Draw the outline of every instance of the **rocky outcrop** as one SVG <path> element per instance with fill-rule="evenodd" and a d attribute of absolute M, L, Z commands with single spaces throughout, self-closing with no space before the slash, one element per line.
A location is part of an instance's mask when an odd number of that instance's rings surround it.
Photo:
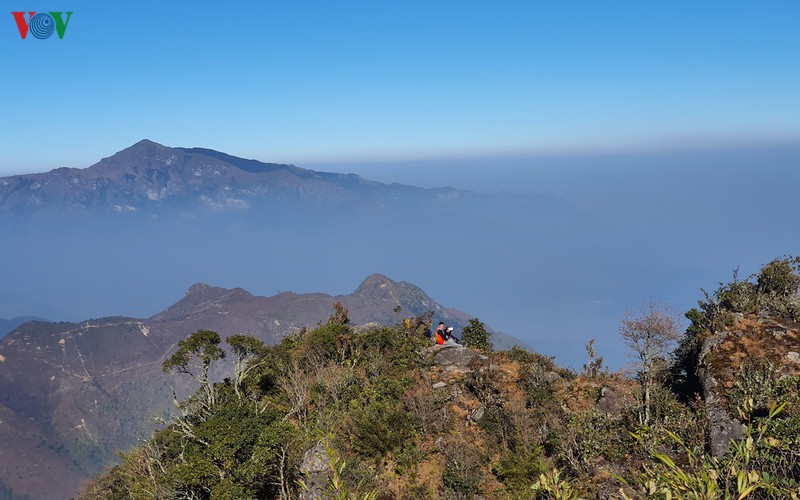
<path fill-rule="evenodd" d="M 723 404 L 720 384 L 714 374 L 714 368 L 709 356 L 732 332 L 718 332 L 705 339 L 701 345 L 699 359 L 700 363 L 696 370 L 701 385 L 703 398 L 707 406 L 708 442 L 709 448 L 713 456 L 718 457 L 722 455 L 728 447 L 732 439 L 740 439 L 744 434 L 744 427 L 741 422 L 730 415 Z"/>
<path fill-rule="evenodd" d="M 707 409 L 708 439 L 709 449 L 714 456 L 721 456 L 733 441 L 742 438 L 746 429 L 743 423 L 730 412 L 728 397 L 729 390 L 733 387 L 742 365 L 747 359 L 762 359 L 779 368 L 781 376 L 795 375 L 800 373 L 800 331 L 795 326 L 787 326 L 786 321 L 781 322 L 763 313 L 756 315 L 734 315 L 735 322 L 728 330 L 711 333 L 701 340 L 695 371 L 698 378 Z"/>
<path fill-rule="evenodd" d="M 486 362 L 488 358 L 472 350 L 459 345 L 453 346 L 444 346 L 439 348 L 434 357 L 435 363 L 446 371 L 469 371 L 474 362 Z"/>

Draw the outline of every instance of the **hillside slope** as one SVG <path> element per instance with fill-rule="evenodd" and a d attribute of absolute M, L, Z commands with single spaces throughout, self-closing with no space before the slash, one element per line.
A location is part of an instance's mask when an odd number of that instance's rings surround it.
<path fill-rule="evenodd" d="M 28 494 L 35 498 L 63 498 L 76 490 L 79 483 L 115 458 L 115 450 L 124 449 L 145 438 L 158 426 L 156 418 L 168 418 L 172 410 L 172 385 L 181 399 L 188 396 L 196 387 L 186 381 L 176 381 L 162 373 L 161 366 L 180 340 L 198 329 L 213 329 L 224 337 L 239 333 L 254 335 L 266 344 L 274 344 L 286 335 L 328 319 L 335 302 L 341 302 L 351 310 L 351 317 L 356 324 L 375 322 L 394 324 L 409 316 L 433 310 L 436 318 L 458 327 L 465 325 L 470 316 L 457 310 L 443 307 L 418 288 L 408 283 L 393 281 L 380 274 L 366 278 L 352 295 L 334 296 L 320 293 L 300 294 L 286 292 L 270 297 L 254 296 L 242 289 L 226 289 L 200 284 L 194 284 L 180 301 L 148 319 L 117 317 L 96 319 L 78 323 L 27 322 L 0 342 L 0 455 L 19 458 L 0 460 L 0 482 L 19 494 Z M 59 478 L 56 487 L 40 470 Z"/>
<path fill-rule="evenodd" d="M 83 492 L 83 499 L 121 498 L 149 491 L 163 497 L 226 498 L 567 498 L 731 498 L 800 499 L 800 371 L 798 366 L 800 331 L 800 259 L 780 258 L 764 266 L 758 275 L 723 285 L 686 315 L 693 321 L 675 353 L 672 367 L 661 355 L 640 367 L 639 377 L 609 373 L 592 347 L 587 346 L 588 361 L 579 374 L 558 368 L 548 357 L 519 350 L 485 353 L 458 346 L 441 348 L 406 326 L 351 328 L 343 314 L 332 315 L 328 323 L 285 339 L 272 348 L 251 344 L 237 377 L 211 380 L 183 405 L 183 415 L 143 445 L 125 454 L 121 464 L 104 472 Z M 212 332 L 199 332 L 186 340 L 196 350 L 167 361 L 177 380 L 186 376 L 182 368 L 195 363 L 214 365 Z M 720 414 L 741 431 L 719 446 Z M 641 321 L 643 340 L 653 342 L 660 335 L 654 322 Z M 657 383 L 646 398 L 643 391 L 644 370 L 654 370 Z"/>

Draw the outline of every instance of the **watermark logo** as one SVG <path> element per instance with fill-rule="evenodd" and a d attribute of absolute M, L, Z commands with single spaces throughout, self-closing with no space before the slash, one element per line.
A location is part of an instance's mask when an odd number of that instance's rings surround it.
<path fill-rule="evenodd" d="M 27 21 L 25 16 L 26 12 L 25 11 L 11 12 L 16 24 L 22 39 L 26 39 L 29 33 L 34 37 L 38 39 L 46 39 L 51 37 L 55 31 L 59 39 L 63 39 L 64 35 L 73 12 L 62 12 L 58 11 L 44 12 L 38 12 L 31 11 L 27 12 Z"/>

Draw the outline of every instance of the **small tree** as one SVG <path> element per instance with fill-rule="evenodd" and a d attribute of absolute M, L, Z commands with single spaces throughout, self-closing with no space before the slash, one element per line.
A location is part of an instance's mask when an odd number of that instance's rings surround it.
<path fill-rule="evenodd" d="M 626 313 L 619 330 L 622 339 L 632 356 L 636 360 L 639 379 L 642 389 L 642 410 L 640 414 L 640 424 L 649 424 L 651 412 L 651 398 L 657 383 L 657 375 L 666 364 L 666 357 L 679 337 L 679 333 L 676 318 L 665 306 L 655 303 L 650 303 L 642 308 L 635 314 L 630 311 Z"/>
<path fill-rule="evenodd" d="M 598 355 L 594 346 L 596 339 L 591 339 L 586 345 L 585 348 L 587 352 L 588 360 L 582 367 L 582 374 L 585 376 L 593 379 L 598 377 L 602 374 L 608 374 L 608 369 L 603 366 L 603 357 Z"/>
<path fill-rule="evenodd" d="M 242 384 L 244 380 L 252 371 L 266 363 L 265 356 L 267 352 L 267 348 L 262 341 L 251 335 L 238 334 L 228 337 L 226 340 L 236 358 L 233 364 L 234 374 L 234 378 L 233 387 L 239 401 L 241 402 L 243 398 L 241 391 Z"/>
<path fill-rule="evenodd" d="M 462 340 L 465 346 L 471 347 L 485 353 L 492 349 L 492 344 L 490 340 L 491 334 L 486 329 L 485 324 L 481 322 L 478 318 L 473 318 L 468 321 L 468 326 L 463 329 L 463 335 Z"/>
<path fill-rule="evenodd" d="M 337 301 L 333 305 L 334 313 L 329 317 L 328 324 L 337 325 L 348 325 L 350 321 L 347 308 L 345 307 L 343 303 Z"/>
<path fill-rule="evenodd" d="M 208 377 L 210 366 L 212 362 L 225 357 L 225 352 L 218 347 L 221 342 L 220 334 L 210 330 L 198 330 L 178 343 L 178 350 L 163 363 L 162 368 L 165 373 L 175 372 L 187 374 L 201 384 L 205 397 L 203 404 L 209 410 L 213 407 L 216 401 L 216 392 Z"/>

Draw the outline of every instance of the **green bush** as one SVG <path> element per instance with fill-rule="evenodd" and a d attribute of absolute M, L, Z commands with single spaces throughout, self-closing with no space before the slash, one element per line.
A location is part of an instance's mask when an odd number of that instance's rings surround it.
<path fill-rule="evenodd" d="M 763 358 L 747 358 L 742 363 L 733 381 L 733 385 L 728 395 L 728 410 L 733 415 L 742 414 L 748 420 L 754 416 L 762 416 L 767 413 L 770 402 L 775 402 L 778 394 L 778 382 L 780 375 L 780 367 Z"/>
<path fill-rule="evenodd" d="M 757 285 L 759 294 L 777 297 L 787 297 L 797 294 L 800 283 L 800 277 L 795 271 L 800 270 L 800 257 L 785 256 L 787 257 L 777 258 L 762 267 L 757 279 Z"/>
<path fill-rule="evenodd" d="M 796 321 L 800 321 L 800 297 L 798 297 L 798 288 L 800 284 L 800 277 L 797 273 L 800 269 L 800 257 L 785 256 L 774 260 L 762 267 L 757 279 L 757 286 L 759 297 L 759 302 L 762 308 L 775 315 Z"/>
<path fill-rule="evenodd" d="M 462 341 L 464 345 L 475 349 L 483 353 L 489 352 L 492 348 L 491 335 L 486 329 L 485 324 L 481 322 L 478 318 L 473 318 L 469 320 L 468 325 L 463 330 L 463 334 Z"/>
<path fill-rule="evenodd" d="M 367 457 L 382 458 L 388 453 L 399 449 L 409 441 L 418 429 L 418 424 L 414 421 L 413 416 L 402 407 L 397 400 L 380 398 L 361 400 L 350 408 L 350 433 L 352 437 L 354 447 L 358 452 Z"/>
<path fill-rule="evenodd" d="M 728 312 L 741 313 L 750 313 L 755 312 L 757 305 L 757 287 L 749 281 L 739 281 L 735 272 L 733 282 L 721 286 L 719 290 L 716 292 L 721 308 Z"/>
<path fill-rule="evenodd" d="M 567 471 L 576 476 L 589 473 L 597 473 L 596 467 L 601 461 L 620 462 L 631 453 L 633 441 L 629 434 L 630 430 L 623 418 L 615 418 L 595 413 L 591 413 L 587 415 L 574 416 L 568 420 L 566 427 L 560 436 L 557 456 L 559 463 L 563 464 Z"/>
<path fill-rule="evenodd" d="M 543 452 L 540 446 L 532 449 L 505 453 L 501 459 L 492 465 L 492 470 L 495 475 L 503 484 L 512 496 L 516 497 L 523 496 L 530 491 L 531 485 L 537 481 L 539 477 L 546 469 L 545 461 Z"/>
<path fill-rule="evenodd" d="M 321 355 L 323 358 L 337 362 L 343 362 L 351 352 L 348 345 L 349 337 L 352 332 L 351 328 L 346 325 L 332 323 L 328 323 L 308 332 L 306 335 L 305 343 L 309 348 L 311 352 Z"/>

